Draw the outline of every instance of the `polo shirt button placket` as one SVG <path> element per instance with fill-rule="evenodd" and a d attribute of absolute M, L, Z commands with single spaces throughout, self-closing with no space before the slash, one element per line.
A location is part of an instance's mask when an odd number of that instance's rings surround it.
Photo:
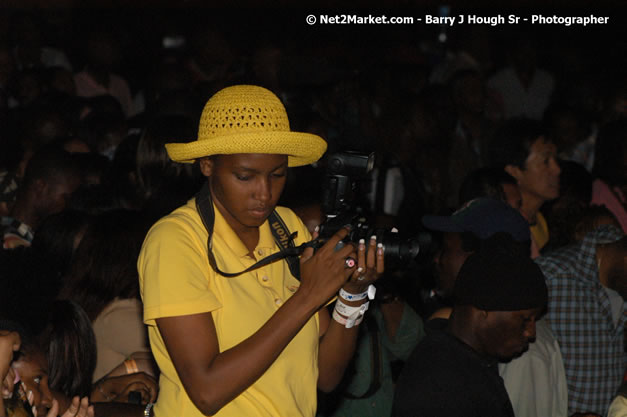
<path fill-rule="evenodd" d="M 277 306 L 281 306 L 282 302 L 283 301 L 279 298 L 275 298 L 275 303 Z"/>

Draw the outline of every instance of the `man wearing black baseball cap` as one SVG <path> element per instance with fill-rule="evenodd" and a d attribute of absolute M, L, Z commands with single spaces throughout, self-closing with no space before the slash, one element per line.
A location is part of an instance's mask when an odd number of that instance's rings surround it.
<path fill-rule="evenodd" d="M 514 413 L 510 400 L 498 372 L 497 361 L 510 359 L 524 352 L 535 336 L 535 323 L 546 307 L 548 295 L 544 277 L 540 269 L 529 257 L 522 254 L 513 238 L 508 234 L 498 233 L 484 241 L 478 251 L 469 256 L 462 266 L 454 286 L 454 305 L 452 314 L 445 327 L 430 332 L 417 347 L 406 364 L 398 382 L 394 404 L 395 416 L 460 416 L 476 415 L 496 417 L 502 416 L 513 417 Z"/>

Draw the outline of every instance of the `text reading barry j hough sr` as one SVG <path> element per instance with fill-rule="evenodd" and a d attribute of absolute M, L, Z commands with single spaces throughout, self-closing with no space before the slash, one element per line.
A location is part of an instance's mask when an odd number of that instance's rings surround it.
<path fill-rule="evenodd" d="M 456 24 L 478 24 L 496 26 L 498 25 L 528 23 L 534 24 L 549 25 L 555 24 L 567 26 L 576 25 L 580 25 L 584 26 L 598 24 L 607 24 L 609 19 L 607 16 L 560 16 L 554 15 L 550 16 L 540 15 L 520 16 L 512 14 L 506 16 L 502 15 L 484 16 L 472 14 L 460 15 L 454 16 L 443 16 L 425 15 L 423 20 L 425 24 L 430 24 L 447 25 L 452 26 Z M 417 18 L 418 22 L 423 19 Z"/>

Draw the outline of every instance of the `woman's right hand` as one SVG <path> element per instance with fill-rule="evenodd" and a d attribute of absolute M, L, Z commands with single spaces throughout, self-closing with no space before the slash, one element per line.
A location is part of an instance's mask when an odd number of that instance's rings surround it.
<path fill-rule="evenodd" d="M 350 242 L 337 249 L 338 243 L 348 235 L 350 229 L 342 228 L 337 232 L 320 248 L 314 252 L 314 248 L 308 247 L 303 253 L 300 260 L 301 282 L 299 292 L 304 291 L 307 295 L 307 299 L 317 301 L 319 308 L 329 301 L 347 281 L 356 269 L 357 254 L 355 248 Z M 351 256 L 355 261 L 355 266 L 348 267 L 345 260 Z M 318 233 L 314 231 L 313 238 L 318 238 Z"/>

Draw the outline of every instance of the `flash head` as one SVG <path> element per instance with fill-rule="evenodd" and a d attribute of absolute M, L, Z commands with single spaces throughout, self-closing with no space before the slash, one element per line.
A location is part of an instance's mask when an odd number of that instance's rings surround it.
<path fill-rule="evenodd" d="M 374 164 L 375 154 L 371 153 L 367 155 L 351 151 L 345 151 L 329 155 L 327 159 L 327 173 L 331 175 L 342 175 L 352 177 L 363 177 L 373 170 Z"/>

